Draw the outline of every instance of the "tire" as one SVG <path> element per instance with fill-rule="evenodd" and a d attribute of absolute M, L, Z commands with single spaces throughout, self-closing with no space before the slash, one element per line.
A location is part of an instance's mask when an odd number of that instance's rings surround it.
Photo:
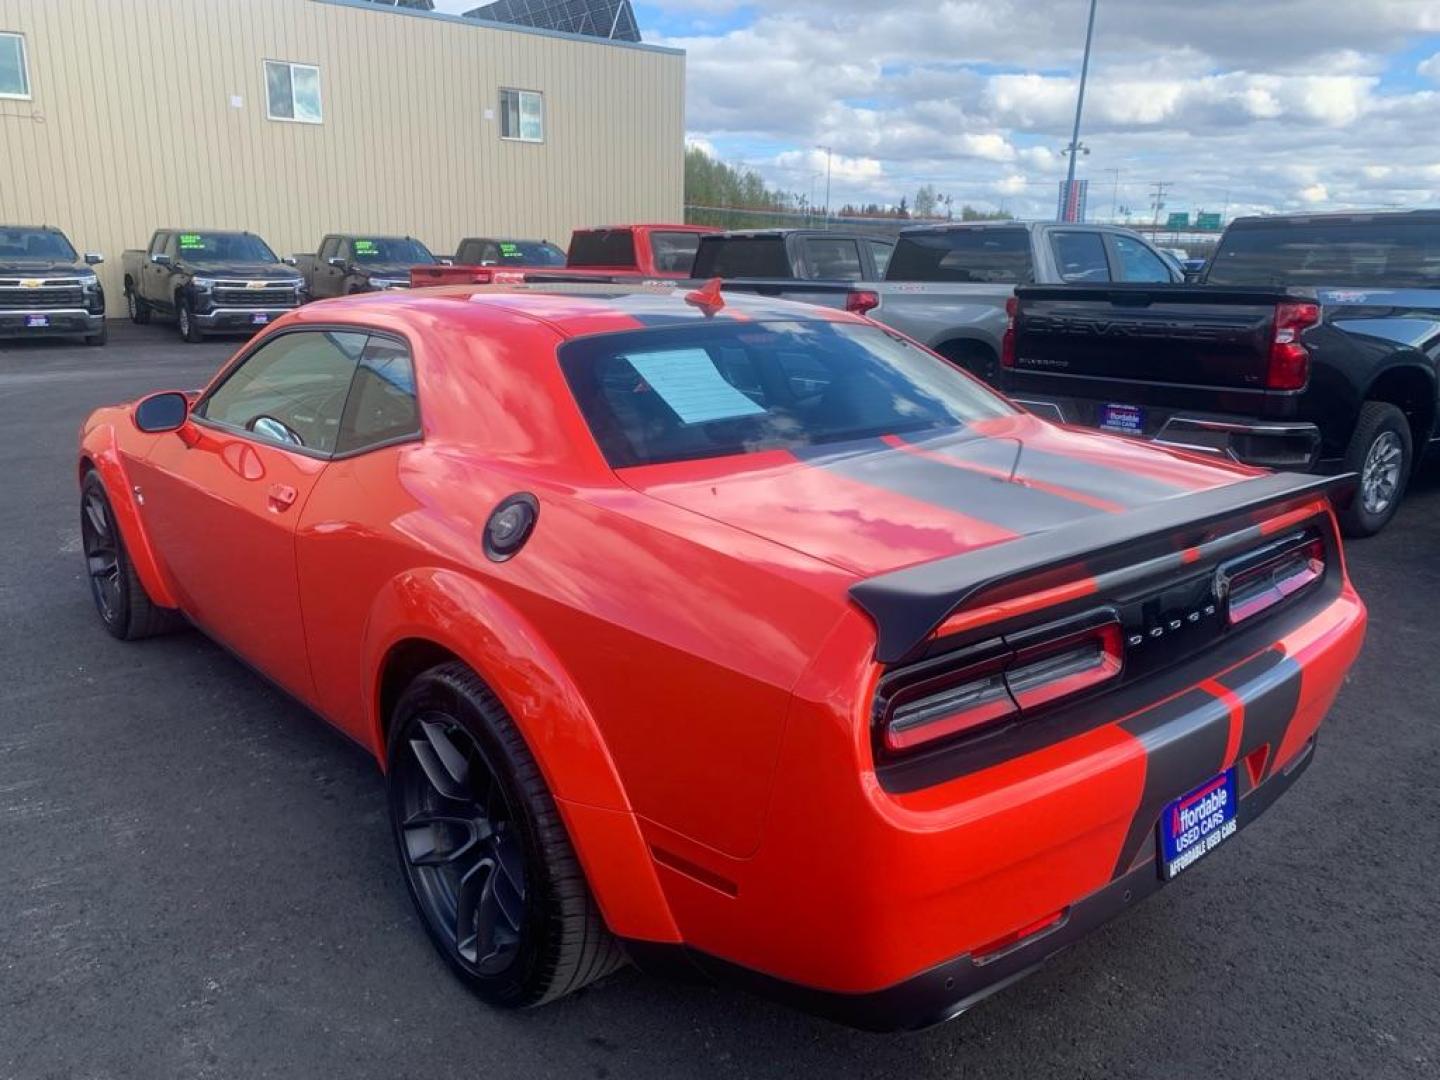
<path fill-rule="evenodd" d="M 624 954 L 605 926 L 538 767 L 518 729 L 491 690 L 462 663 L 446 663 L 422 673 L 408 686 L 394 709 L 389 737 L 387 783 L 393 833 L 405 882 L 432 942 L 463 982 L 490 1005 L 505 1008 L 536 1006 L 569 994 L 624 964 Z"/>
<path fill-rule="evenodd" d="M 1350 506 L 1338 515 L 1344 534 L 1351 537 L 1373 536 L 1386 526 L 1394 515 L 1404 494 L 1413 465 L 1413 436 L 1405 414 L 1396 406 L 1385 402 L 1369 401 L 1363 405 L 1353 434 L 1344 456 L 1343 471 L 1359 473 L 1360 482 Z"/>
<path fill-rule="evenodd" d="M 139 325 L 149 324 L 151 317 L 151 310 L 146 302 L 135 293 L 132 284 L 127 283 L 125 291 L 130 318 L 133 323 Z"/>
<path fill-rule="evenodd" d="M 84 344 L 88 346 L 103 346 L 107 343 L 108 337 L 108 326 L 102 324 L 101 329 L 97 332 L 83 337 Z"/>
<path fill-rule="evenodd" d="M 990 348 L 980 342 L 959 341 L 946 343 L 935 350 L 951 363 L 993 387 L 998 386 L 1000 370 L 998 357 Z"/>
<path fill-rule="evenodd" d="M 99 474 L 91 469 L 82 481 L 81 516 L 82 547 L 86 560 L 87 576 L 98 615 L 109 634 L 123 640 L 136 640 L 180 629 L 184 622 L 178 612 L 155 605 L 136 575 L 115 522 L 113 511 Z"/>
<path fill-rule="evenodd" d="M 204 334 L 194 321 L 189 301 L 183 297 L 179 297 L 176 302 L 177 326 L 183 340 L 189 343 L 201 343 L 204 339 Z"/>

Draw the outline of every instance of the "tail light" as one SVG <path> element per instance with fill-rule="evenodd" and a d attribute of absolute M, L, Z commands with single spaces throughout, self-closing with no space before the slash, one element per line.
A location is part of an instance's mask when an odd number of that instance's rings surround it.
<path fill-rule="evenodd" d="M 1313 303 L 1287 303 L 1277 304 L 1275 311 L 1275 325 L 1265 384 L 1268 389 L 1283 390 L 1302 390 L 1308 381 L 1309 365 L 1309 352 L 1300 340 L 1301 332 L 1320 323 L 1320 307 Z"/>
<path fill-rule="evenodd" d="M 1224 602 L 1228 625 L 1234 626 L 1264 613 L 1324 577 L 1326 564 L 1325 546 L 1318 535 L 1301 533 L 1286 538 L 1250 554 L 1222 565 L 1217 572 L 1217 593 Z"/>
<path fill-rule="evenodd" d="M 1015 325 L 1018 308 L 1018 298 L 1012 295 L 1005 301 L 1005 310 L 1007 318 L 1006 328 L 1003 332 L 1001 350 L 1001 364 L 1003 368 L 1011 369 L 1016 366 Z"/>
<path fill-rule="evenodd" d="M 847 293 L 845 301 L 845 310 L 850 313 L 858 315 L 865 315 L 879 306 L 880 298 L 877 292 L 870 290 L 858 290 Z"/>
<path fill-rule="evenodd" d="M 1124 663 L 1123 639 L 1117 614 L 1109 608 L 1038 628 L 1008 639 L 997 638 L 954 655 L 942 656 L 882 680 L 877 703 L 882 738 L 887 751 L 904 752 L 943 739 L 1003 726 L 1030 712 L 1096 688 L 1120 676 Z"/>

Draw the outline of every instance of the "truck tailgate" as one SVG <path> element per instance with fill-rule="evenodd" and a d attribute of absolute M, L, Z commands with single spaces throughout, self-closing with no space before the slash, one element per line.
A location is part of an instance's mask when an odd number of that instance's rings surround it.
<path fill-rule="evenodd" d="M 1021 287 L 1016 315 L 1014 372 L 1235 389 L 1264 388 L 1278 302 L 1300 299 L 1278 289 L 1229 289 L 1183 285 L 1114 285 L 1101 287 L 1083 286 Z"/>

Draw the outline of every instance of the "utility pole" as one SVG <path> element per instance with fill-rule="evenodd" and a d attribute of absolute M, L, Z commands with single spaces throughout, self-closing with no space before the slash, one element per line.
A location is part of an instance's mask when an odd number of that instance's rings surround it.
<path fill-rule="evenodd" d="M 1111 222 L 1113 223 L 1117 220 L 1118 214 L 1118 190 L 1120 182 L 1121 169 L 1117 168 L 1111 168 L 1104 170 L 1108 173 L 1113 174 L 1114 181 L 1112 193 L 1112 203 Z"/>
<path fill-rule="evenodd" d="M 1154 215 L 1152 225 L 1152 234 L 1158 230 L 1158 226 L 1160 214 L 1165 205 L 1164 198 L 1167 188 L 1173 186 L 1172 182 L 1154 182 L 1152 196 Z"/>
<path fill-rule="evenodd" d="M 1082 149 L 1079 139 L 1084 97 L 1093 37 L 1097 0 L 1090 0 L 1090 5 L 1085 44 L 1080 77 L 1072 136 L 1068 149 L 1068 163 L 1066 183 L 1062 205 L 1062 221 L 1073 197 L 1077 158 Z"/>
<path fill-rule="evenodd" d="M 829 228 L 831 213 L 831 170 L 832 150 L 831 146 L 817 146 L 817 149 L 825 150 L 827 163 L 826 168 L 826 187 L 825 206 L 826 222 L 825 229 Z"/>

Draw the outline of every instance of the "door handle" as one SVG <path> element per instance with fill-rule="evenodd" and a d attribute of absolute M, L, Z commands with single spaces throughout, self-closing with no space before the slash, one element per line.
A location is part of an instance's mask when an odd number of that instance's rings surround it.
<path fill-rule="evenodd" d="M 285 484 L 277 483 L 271 485 L 268 491 L 268 499 L 271 510 L 278 512 L 286 510 L 296 501 L 297 493 L 295 487 Z"/>

